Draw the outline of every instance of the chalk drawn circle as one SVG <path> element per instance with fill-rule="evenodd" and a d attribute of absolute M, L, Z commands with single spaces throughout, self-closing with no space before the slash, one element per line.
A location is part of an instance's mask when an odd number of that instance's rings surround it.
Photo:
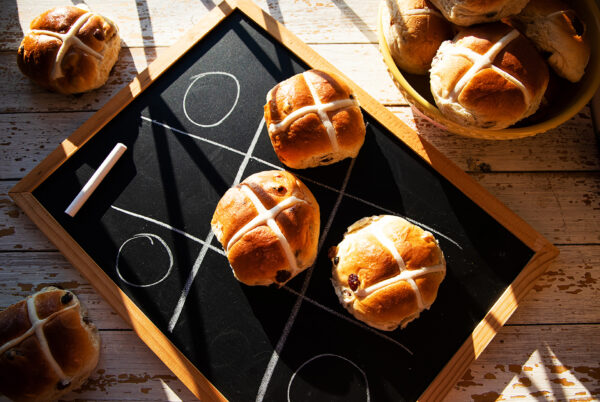
<path fill-rule="evenodd" d="M 131 286 L 138 287 L 150 287 L 158 284 L 165 280 L 169 275 L 173 267 L 173 257 L 170 249 L 163 239 L 158 236 L 154 234 L 146 233 L 139 233 L 124 242 L 119 249 L 117 256 L 116 263 L 116 270 L 117 274 L 122 281 Z M 156 239 L 164 248 L 169 258 L 169 266 L 166 273 L 158 280 L 152 283 L 146 284 L 142 284 L 134 283 L 124 278 L 120 271 L 119 264 L 119 260 L 121 256 L 123 250 L 126 245 L 130 242 L 134 240 L 140 239 L 141 238 L 147 238 L 150 242 L 151 245 L 155 245 L 153 239 Z"/>
<path fill-rule="evenodd" d="M 238 79 L 233 75 L 229 73 L 216 71 L 218 72 L 208 72 L 199 74 L 192 77 L 191 78 L 192 81 L 188 87 L 184 95 L 183 102 L 183 110 L 185 115 L 190 122 L 198 126 L 207 128 L 208 127 L 214 127 L 219 125 L 232 113 L 236 106 L 238 102 L 240 94 L 240 85 Z M 230 78 L 233 80 L 236 86 L 236 94 L 235 99 L 231 107 L 225 115 L 219 120 L 215 123 L 207 124 L 198 122 L 191 118 L 187 110 L 186 105 L 188 96 L 190 93 L 190 91 L 197 81 L 201 79 L 213 75 L 218 75 Z"/>
<path fill-rule="evenodd" d="M 306 366 L 310 363 L 318 359 L 325 358 L 335 358 L 340 359 L 345 362 L 349 364 L 359 372 L 362 376 L 364 380 L 366 391 L 366 401 L 370 402 L 370 394 L 367 377 L 364 371 L 360 367 L 350 360 L 342 356 L 337 355 L 329 353 L 325 353 L 314 356 L 302 364 L 292 375 L 288 384 L 287 391 L 287 398 L 288 402 L 291 402 L 290 393 L 291 388 L 295 378 L 298 373 Z"/>

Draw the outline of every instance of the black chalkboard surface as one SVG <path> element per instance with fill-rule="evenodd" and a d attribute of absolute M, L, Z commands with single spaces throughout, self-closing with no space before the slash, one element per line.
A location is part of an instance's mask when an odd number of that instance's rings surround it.
<path fill-rule="evenodd" d="M 392 129 L 378 118 L 383 108 L 361 91 L 359 97 L 367 126 L 366 141 L 357 158 L 326 167 L 295 171 L 317 198 L 321 208 L 321 248 L 315 265 L 280 289 L 244 286 L 235 280 L 222 249 L 210 231 L 210 221 L 217 202 L 229 187 L 255 172 L 283 168 L 272 148 L 262 119 L 266 92 L 280 81 L 312 67 L 331 67 L 307 50 L 291 51 L 285 39 L 294 37 L 273 21 L 257 22 L 255 6 L 243 2 L 222 4 L 217 11 L 224 14 L 201 33 L 202 40 L 185 50 L 129 100 L 100 115 L 105 120 L 73 135 L 82 144 L 73 152 L 46 163 L 12 192 L 14 198 L 113 305 L 121 303 L 114 294 L 125 295 L 128 319 L 136 329 L 149 323 L 151 328 L 137 332 L 197 395 L 208 399 L 318 401 L 398 401 L 441 397 L 515 309 L 517 301 L 556 253 L 548 243 L 489 196 L 460 171 L 414 135 L 407 143 L 398 138 L 400 123 L 385 115 Z M 375 214 L 398 214 L 430 230 L 438 239 L 447 259 L 447 274 L 433 307 L 405 329 L 387 333 L 371 328 L 354 319 L 339 305 L 330 281 L 331 267 L 326 250 L 340 242 L 347 227 L 358 219 Z M 74 219 L 63 211 L 117 142 L 124 143 L 129 149 Z M 155 345 L 161 338 L 176 348 L 174 353 Z M 184 372 L 174 360 L 181 360 L 189 373 Z"/>

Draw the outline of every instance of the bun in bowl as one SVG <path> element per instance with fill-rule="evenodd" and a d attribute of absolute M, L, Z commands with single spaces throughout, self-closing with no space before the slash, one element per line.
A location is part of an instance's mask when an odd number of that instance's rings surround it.
<path fill-rule="evenodd" d="M 436 9 L 426 0 L 385 0 L 382 9 L 382 24 L 384 28 L 384 34 L 394 61 L 404 71 L 415 74 L 427 74 L 437 50 L 442 42 L 452 37 L 452 31 L 451 24 L 446 21 L 440 12 Z"/>
<path fill-rule="evenodd" d="M 330 73 L 318 70 L 310 70 L 294 76 L 278 84 L 268 92 L 264 113 L 270 139 L 276 154 L 282 163 L 291 168 L 301 169 L 331 164 L 349 157 L 355 158 L 364 142 L 366 130 L 359 104 L 350 87 L 339 78 Z"/>
<path fill-rule="evenodd" d="M 97 365 L 99 356 L 100 340 L 97 329 L 87 318 L 86 312 L 76 296 L 71 292 L 53 287 L 48 287 L 9 307 L 0 313 L 0 393 L 16 401 L 52 401 L 81 386 Z"/>
<path fill-rule="evenodd" d="M 403 328 L 411 321 L 417 318 L 423 310 L 428 309 L 436 299 L 438 288 L 445 276 L 446 264 L 442 251 L 432 234 L 399 217 L 387 215 L 364 218 L 350 226 L 338 246 L 330 249 L 330 256 L 333 262 L 332 282 L 336 293 L 342 305 L 356 318 L 375 328 L 390 331 L 399 327 Z"/>
<path fill-rule="evenodd" d="M 466 26 L 483 23 L 498 21 L 505 17 L 516 14 L 527 4 L 528 0 L 431 0 L 434 5 L 440 10 L 449 21 L 457 25 Z"/>
<path fill-rule="evenodd" d="M 20 70 L 28 77 L 42 87 L 65 94 L 86 92 L 102 86 L 107 80 L 110 72 L 118 57 L 120 46 L 120 39 L 117 26 L 107 18 L 78 6 L 66 6 L 50 9 L 37 17 L 30 23 L 30 31 L 26 34 L 19 47 L 17 60 Z"/>
<path fill-rule="evenodd" d="M 320 216 L 319 205 L 311 192 L 302 182 L 289 172 L 283 171 L 264 171 L 250 176 L 241 183 L 229 189 L 218 203 L 211 222 L 212 230 L 225 250 L 234 275 L 239 281 L 248 285 L 274 285 L 281 286 L 296 275 L 312 265 L 316 257 L 320 226 Z"/>
<path fill-rule="evenodd" d="M 548 63 L 558 75 L 572 82 L 577 82 L 582 78 L 590 57 L 590 51 L 589 34 L 585 23 L 570 6 L 558 0 L 531 0 L 521 13 L 510 18 L 511 25 L 520 30 L 522 34 L 529 38 L 546 58 Z"/>
<path fill-rule="evenodd" d="M 464 126 L 472 126 L 491 129 L 500 129 L 505 128 L 534 113 L 538 108 L 548 84 L 549 76 L 547 65 L 530 42 L 515 29 L 503 23 L 494 23 L 465 28 L 453 40 L 442 43 L 432 63 L 430 74 L 431 91 L 436 104 L 444 116 Z"/>

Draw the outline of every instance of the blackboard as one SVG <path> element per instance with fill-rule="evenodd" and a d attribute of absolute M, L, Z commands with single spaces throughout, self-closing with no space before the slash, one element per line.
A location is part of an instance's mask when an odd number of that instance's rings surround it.
<path fill-rule="evenodd" d="M 251 400 L 401 401 L 442 397 L 508 318 L 522 296 L 556 253 L 553 247 L 357 87 L 367 128 L 366 141 L 357 158 L 326 167 L 294 171 L 312 191 L 321 207 L 321 248 L 315 265 L 280 289 L 244 286 L 235 280 L 223 251 L 210 231 L 210 221 L 218 200 L 231 185 L 258 171 L 284 168 L 275 155 L 264 126 L 263 109 L 266 93 L 278 82 L 313 67 L 336 70 L 249 2 L 222 3 L 192 35 L 199 41 L 175 46 L 168 58 L 159 59 L 160 73 L 146 73 L 90 120 L 11 192 L 14 199 L 132 325 L 149 345 L 197 396 L 208 399 Z M 381 214 L 400 215 L 430 230 L 438 239 L 447 259 L 447 274 L 433 307 L 405 329 L 388 332 L 375 330 L 354 319 L 341 307 L 333 290 L 327 249 L 340 242 L 347 227 L 362 217 Z M 63 211 L 117 142 L 124 143 L 129 149 L 74 219 Z"/>

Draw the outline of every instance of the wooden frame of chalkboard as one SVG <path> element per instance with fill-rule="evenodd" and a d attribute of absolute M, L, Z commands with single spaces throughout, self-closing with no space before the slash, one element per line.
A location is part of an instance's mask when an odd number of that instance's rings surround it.
<path fill-rule="evenodd" d="M 451 278 L 447 278 L 448 286 L 443 283 L 438 299 L 430 311 L 402 331 L 398 331 L 391 335 L 383 334 L 363 326 L 358 329 L 359 333 L 353 336 L 362 337 L 364 333 L 403 348 L 410 353 L 410 357 L 403 356 L 409 371 L 397 370 L 410 379 L 409 370 L 417 373 L 430 363 L 420 361 L 420 353 L 427 354 L 426 348 L 415 347 L 420 351 L 413 353 L 400 343 L 397 339 L 428 339 L 421 329 L 444 325 L 451 332 L 450 328 L 461 327 L 461 322 L 456 320 L 459 316 L 451 312 L 456 310 L 451 299 L 460 296 L 444 294 L 444 285 L 449 289 L 454 285 L 458 290 L 462 285 L 461 280 L 466 281 L 464 287 L 471 287 L 464 299 L 455 303 L 462 303 L 459 308 L 477 304 L 483 299 L 482 305 L 490 307 L 478 313 L 469 311 L 470 319 L 475 323 L 468 325 L 457 334 L 460 338 L 467 330 L 467 335 L 462 338 L 455 349 L 447 351 L 447 356 L 441 357 L 439 364 L 432 362 L 433 369 L 426 372 L 424 383 L 415 382 L 415 390 L 405 391 L 394 388 L 397 378 L 389 378 L 382 388 L 388 388 L 377 399 L 385 399 L 391 395 L 396 399 L 413 399 L 430 400 L 441 399 L 456 382 L 471 363 L 484 349 L 517 307 L 519 302 L 533 286 L 535 280 L 559 253 L 555 247 L 491 195 L 438 151 L 355 84 L 256 5 L 247 0 L 232 1 L 226 0 L 213 9 L 204 19 L 188 32 L 174 45 L 143 71 L 126 87 L 118 93 L 100 110 L 87 121 L 11 190 L 9 194 L 15 201 L 66 257 L 90 282 L 95 288 L 132 327 L 140 337 L 150 348 L 181 380 L 195 395 L 204 400 L 246 399 L 247 395 L 239 395 L 232 391 L 239 385 L 220 385 L 226 382 L 215 373 L 219 369 L 209 366 L 199 369 L 200 364 L 188 349 L 189 343 L 182 343 L 181 338 L 171 338 L 173 327 L 178 322 L 172 320 L 174 324 L 151 319 L 152 313 L 143 302 L 144 298 L 127 287 L 133 282 L 124 279 L 120 272 L 109 272 L 105 269 L 98 254 L 82 232 L 99 230 L 110 232 L 111 222 L 102 221 L 102 225 L 96 224 L 111 207 L 101 203 L 82 209 L 82 217 L 71 218 L 62 215 L 65 207 L 64 200 L 74 195 L 72 190 L 79 190 L 73 187 L 82 182 L 83 178 L 91 175 L 89 165 L 96 165 L 107 153 L 101 138 L 115 131 L 110 124 L 123 124 L 128 120 L 127 111 L 148 92 L 154 99 L 167 93 L 170 85 L 175 86 L 179 65 L 189 66 L 186 58 L 210 39 L 211 46 L 218 42 L 219 38 L 211 40 L 211 35 L 220 35 L 217 28 L 230 24 L 238 37 L 243 36 L 249 48 L 263 56 L 278 73 L 269 78 L 281 80 L 294 69 L 301 71 L 307 68 L 315 68 L 334 72 L 345 79 L 354 90 L 367 119 L 368 137 L 356 163 L 355 171 L 372 167 L 378 176 L 375 180 L 361 176 L 363 182 L 370 181 L 366 189 L 361 189 L 360 185 L 354 185 L 359 195 L 349 195 L 353 185 L 350 179 L 350 172 L 355 165 L 355 161 L 341 163 L 328 168 L 334 172 L 332 177 L 342 177 L 344 182 L 340 188 L 320 183 L 321 188 L 333 190 L 334 198 L 325 198 L 327 202 L 331 199 L 335 205 L 325 228 L 334 220 L 335 210 L 340 203 L 348 202 L 341 207 L 354 212 L 347 215 L 347 220 L 341 219 L 342 223 L 352 223 L 348 220 L 363 208 L 367 213 L 370 208 L 377 212 L 385 211 L 396 213 L 396 204 L 404 202 L 403 211 L 418 213 L 419 208 L 413 209 L 411 205 L 410 194 L 398 194 L 385 187 L 387 179 L 400 187 L 399 181 L 409 183 L 403 190 L 428 191 L 429 187 L 434 186 L 449 209 L 442 213 L 429 212 L 423 216 L 432 216 L 430 225 L 435 226 L 435 220 L 445 221 L 444 214 L 452 213 L 451 223 L 459 229 L 463 226 L 474 233 L 464 235 L 469 245 L 448 253 L 448 268 Z M 377 377 L 369 377 L 368 382 L 364 365 L 355 363 L 348 358 L 323 349 L 299 360 L 290 355 L 284 363 L 291 366 L 286 374 L 293 373 L 287 387 L 287 395 L 289 400 L 293 379 L 302 376 L 299 371 L 319 358 L 339 357 L 338 362 L 349 363 L 361 373 L 364 378 L 368 398 L 369 394 L 369 384 L 376 384 L 380 382 Z M 331 314 L 356 327 L 358 324 L 338 306 L 324 305 L 332 300 L 328 295 L 323 302 L 306 296 L 309 276 L 301 287 L 289 287 L 287 293 L 297 297 L 290 316 L 296 317 L 301 302 Z M 269 378 L 278 374 L 273 371 L 286 339 L 284 335 L 267 337 L 271 344 L 266 346 L 274 351 L 269 360 L 263 362 L 269 377 L 265 383 L 265 374 L 259 387 L 257 400 L 268 399 L 279 399 L 286 390 L 270 391 L 266 388 L 282 388 L 269 385 Z M 108 179 L 123 174 L 127 176 L 125 184 L 112 185 L 115 190 L 108 191 L 108 185 L 99 188 L 99 192 L 111 192 L 109 203 L 118 197 L 118 191 L 124 191 L 132 176 L 141 173 L 135 169 L 144 170 L 135 159 L 131 159 L 127 162 L 120 162 L 123 166 Z M 145 117 L 142 112 L 142 117 L 134 122 L 133 129 L 138 125 L 147 124 L 160 126 L 162 131 L 168 130 L 181 134 L 189 134 L 176 127 L 169 126 L 164 122 L 153 120 L 153 116 Z M 259 294 L 261 299 L 276 297 L 273 290 L 253 290 L 231 281 L 238 291 L 242 288 L 242 298 L 253 300 L 254 292 L 272 292 Z M 261 308 L 271 308 L 257 302 L 251 301 L 254 315 L 258 317 L 257 324 L 269 327 L 268 319 L 262 316 Z M 323 275 L 329 268 L 322 266 L 327 264 L 326 252 L 321 252 L 316 264 L 322 269 L 313 271 L 315 276 Z M 500 281 L 487 295 L 485 286 L 489 285 L 484 277 L 490 273 L 494 273 L 495 279 Z M 380 191 L 388 196 L 378 198 L 385 206 L 381 207 L 367 200 L 368 195 Z M 326 242 L 333 246 L 340 238 L 346 226 L 332 230 L 331 239 Z M 295 320 L 288 319 L 285 325 L 274 325 L 273 333 L 282 331 L 287 334 Z M 319 184 L 313 178 L 329 175 L 321 170 L 312 175 L 306 172 L 308 184 Z M 498 266 L 504 264 L 505 260 L 515 266 L 510 273 L 503 273 Z M 196 165 L 208 171 L 216 169 L 208 162 L 195 160 Z M 194 63 L 208 58 L 209 52 L 203 50 L 193 59 Z M 369 156 L 369 152 L 379 152 L 378 158 L 369 157 L 367 163 L 359 161 L 362 154 Z M 440 240 L 451 248 L 459 244 L 447 236 Z M 218 254 L 218 249 L 210 244 L 212 238 L 207 238 L 204 249 L 205 254 L 207 248 Z M 484 266 L 496 267 L 490 271 L 483 268 L 463 267 L 469 264 L 477 265 L 478 261 Z M 386 160 L 390 166 L 387 170 L 375 162 L 379 157 Z M 486 240 L 486 233 L 477 232 L 478 221 L 482 221 L 481 226 L 490 233 L 490 238 Z M 386 349 L 373 346 L 377 353 L 395 355 Z M 61 185 L 61 179 L 72 182 L 67 192 Z M 467 262 L 461 261 L 460 253 L 471 253 Z M 407 168 L 410 173 L 398 178 L 398 171 Z M 270 164 L 264 160 L 254 159 L 276 168 L 282 168 L 275 162 Z M 314 329 L 320 321 L 316 318 L 307 326 Z M 216 358 L 207 351 L 200 354 L 203 358 Z M 319 381 L 309 375 L 305 375 L 304 382 Z M 414 172 L 423 173 L 425 179 L 415 178 Z M 225 186 L 221 183 L 216 193 L 222 194 Z M 418 204 L 427 203 L 417 193 Z M 225 55 L 235 60 L 235 54 L 229 52 Z M 205 73 L 186 78 L 207 77 Z M 376 181 L 382 181 L 383 190 L 378 188 Z M 466 284 L 471 276 L 477 278 L 474 282 Z M 410 384 L 396 384 L 397 387 L 410 387 Z M 263 103 L 265 92 L 257 96 Z M 265 128 L 261 125 L 257 131 L 255 137 Z M 484 296 L 472 289 L 483 289 Z M 431 205 L 425 205 L 425 209 L 435 207 L 433 200 Z M 229 73 L 221 71 L 212 74 L 228 75 Z M 84 222 L 79 227 L 75 223 L 78 219 Z M 376 396 L 378 391 L 372 388 L 371 395 Z M 238 25 L 243 23 L 245 29 L 236 29 Z M 382 171 L 388 171 L 389 175 L 381 177 Z M 349 346 L 356 339 L 349 336 Z M 123 241 L 121 248 L 129 241 L 134 237 Z M 249 30 L 255 32 L 256 37 L 248 34 Z M 95 194 L 90 202 L 94 204 L 93 198 L 103 196 Z M 360 207 L 352 206 L 352 202 L 359 203 Z M 148 240 L 152 242 L 151 235 L 145 234 Z M 183 149 L 187 146 L 185 142 L 180 142 Z M 76 173 L 70 170 L 75 163 Z M 62 198 L 55 206 L 54 199 Z M 239 82 L 235 79 L 239 96 Z M 207 127 L 212 125 L 193 124 L 198 126 Z M 119 263 L 119 254 L 117 253 L 117 271 Z M 263 55 L 272 51 L 274 56 Z M 178 348 L 172 339 L 176 339 L 179 344 Z M 166 80 L 166 84 L 162 85 L 160 79 Z M 210 304 L 208 299 L 202 299 L 206 304 Z M 222 393 L 223 389 L 227 389 L 228 395 Z M 226 347 L 234 347 L 232 343 L 228 343 Z M 338 335 L 336 342 L 345 343 L 340 340 Z M 397 200 L 392 200 L 392 196 L 398 196 Z M 330 342 L 327 347 L 335 348 Z M 199 334 L 193 333 L 193 340 Z M 74 162 L 79 158 L 85 161 Z M 428 181 L 430 176 L 436 180 Z M 437 231 L 442 237 L 445 233 Z M 491 233 L 496 230 L 500 235 Z M 366 195 L 361 198 L 361 191 Z M 300 313 L 298 320 L 303 320 Z M 185 113 L 185 96 L 183 107 Z M 247 160 L 251 154 L 246 153 Z M 221 261 L 220 265 L 228 265 Z M 213 177 L 219 176 L 212 172 Z M 257 41 L 257 36 L 263 42 Z M 186 234 L 189 240 L 192 236 Z M 113 146 L 114 142 L 107 141 Z M 446 319 L 451 321 L 439 322 Z M 142 288 L 141 284 L 136 291 Z M 346 201 L 341 200 L 346 196 Z M 65 196 L 61 198 L 63 191 Z"/>

